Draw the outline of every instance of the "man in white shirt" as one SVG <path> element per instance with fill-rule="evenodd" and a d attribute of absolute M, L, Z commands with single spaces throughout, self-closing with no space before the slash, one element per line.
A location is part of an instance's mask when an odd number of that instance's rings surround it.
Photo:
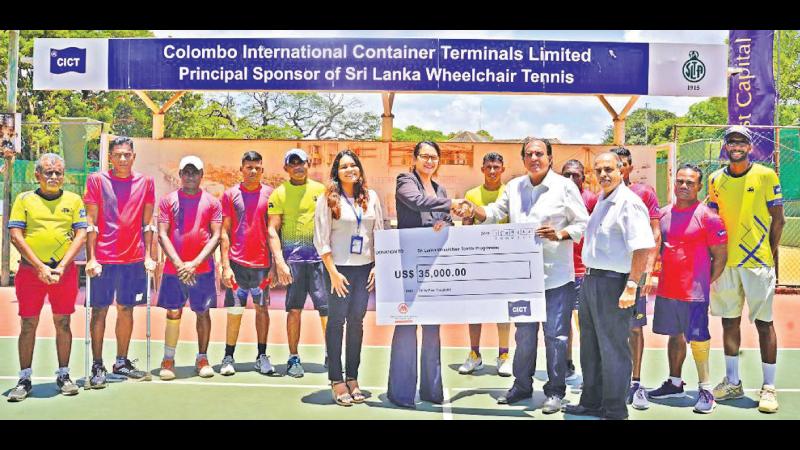
<path fill-rule="evenodd" d="M 616 154 L 608 152 L 596 156 L 594 168 L 602 192 L 587 225 L 582 255 L 586 270 L 579 309 L 581 362 L 584 385 L 579 404 L 565 406 L 566 414 L 595 416 L 611 419 L 628 419 L 626 397 L 632 370 L 631 350 L 628 345 L 630 322 L 633 314 L 637 288 L 644 273 L 648 254 L 655 244 L 649 221 L 648 211 L 641 199 L 622 182 L 622 161 Z"/>
<path fill-rule="evenodd" d="M 542 243 L 547 321 L 544 326 L 548 379 L 543 390 L 547 399 L 542 407 L 544 414 L 559 412 L 567 389 L 565 380 L 567 368 L 566 355 L 572 307 L 575 301 L 573 250 L 573 242 L 580 241 L 589 217 L 578 189 L 571 181 L 552 171 L 552 148 L 549 141 L 528 137 L 523 144 L 521 155 L 528 173 L 509 182 L 497 201 L 483 207 L 465 201 L 461 210 L 467 215 L 474 215 L 474 220 L 486 223 L 496 223 L 508 217 L 510 223 L 535 223 L 539 225 L 535 233 Z M 533 376 L 535 372 L 539 323 L 517 323 L 515 336 L 516 348 L 513 365 L 514 384 L 510 390 L 498 399 L 499 404 L 509 404 L 531 398 L 533 391 Z"/>

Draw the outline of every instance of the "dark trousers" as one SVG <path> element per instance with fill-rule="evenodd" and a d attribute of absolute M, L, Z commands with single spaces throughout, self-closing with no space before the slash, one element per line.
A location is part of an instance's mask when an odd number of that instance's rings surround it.
<path fill-rule="evenodd" d="M 417 325 L 397 325 L 394 330 L 391 349 L 389 375 L 387 394 L 389 400 L 396 405 L 408 407 L 414 407 L 417 381 Z M 441 348 L 439 330 L 439 325 L 422 325 L 421 377 L 419 390 L 421 400 L 439 404 L 443 402 L 443 391 L 441 369 Z"/>
<path fill-rule="evenodd" d="M 548 381 L 543 388 L 545 396 L 549 397 L 554 395 L 563 398 L 566 392 L 566 383 L 565 379 L 567 367 L 566 358 L 571 315 L 575 301 L 575 289 L 573 281 L 565 285 L 545 291 L 546 309 L 546 322 L 542 323 L 545 338 L 546 358 Z M 513 373 L 515 377 L 513 389 L 528 393 L 533 391 L 533 377 L 535 373 L 537 353 L 539 322 L 531 323 L 516 323 L 515 341 L 516 347 L 513 363 Z"/>
<path fill-rule="evenodd" d="M 626 399 L 632 372 L 632 362 L 628 339 L 633 308 L 620 309 L 618 303 L 625 287 L 627 277 L 615 278 L 587 275 L 582 286 L 579 312 L 580 332 L 580 356 L 584 385 L 579 405 L 593 409 L 602 409 L 604 417 L 619 419 L 628 417 Z"/>
<path fill-rule="evenodd" d="M 368 264 L 361 266 L 336 266 L 337 270 L 347 279 L 350 284 L 346 286 L 349 292 L 345 297 L 340 297 L 335 293 L 329 294 L 328 305 L 328 320 L 326 328 L 326 345 L 329 363 L 328 376 L 330 381 L 342 381 L 342 364 L 341 359 L 343 338 L 345 323 L 347 328 L 346 335 L 345 365 L 347 378 L 357 378 L 361 357 L 361 352 L 363 337 L 363 320 L 367 310 L 369 295 L 367 288 L 368 276 L 374 264 Z M 329 293 L 331 284 L 329 275 L 326 270 L 326 286 Z"/>

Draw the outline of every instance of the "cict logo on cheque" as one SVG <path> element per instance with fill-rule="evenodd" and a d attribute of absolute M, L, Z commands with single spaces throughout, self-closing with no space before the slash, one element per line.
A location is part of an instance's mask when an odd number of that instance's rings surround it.
<path fill-rule="evenodd" d="M 403 314 L 407 314 L 409 310 L 408 305 L 405 303 L 401 303 L 397 308 L 399 313 Z"/>
<path fill-rule="evenodd" d="M 61 74 L 69 72 L 82 73 L 86 73 L 86 48 L 69 47 L 62 49 L 50 49 L 50 73 L 55 74 Z"/>
<path fill-rule="evenodd" d="M 706 74 L 706 66 L 699 58 L 699 52 L 693 50 L 689 52 L 689 59 L 684 64 L 682 70 L 683 75 L 686 80 L 692 83 L 696 83 L 702 80 Z"/>

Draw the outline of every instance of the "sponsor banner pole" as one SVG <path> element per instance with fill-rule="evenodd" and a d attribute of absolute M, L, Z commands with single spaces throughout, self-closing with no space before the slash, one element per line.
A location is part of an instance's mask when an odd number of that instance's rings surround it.
<path fill-rule="evenodd" d="M 729 62 L 730 67 L 740 69 L 731 79 L 728 92 L 728 104 L 729 124 L 752 125 L 774 125 L 776 97 L 776 89 L 773 71 L 773 48 L 774 30 L 731 30 L 729 36 L 730 45 Z M 774 129 L 751 130 L 753 137 L 751 159 L 766 162 L 772 161 L 774 146 Z"/>

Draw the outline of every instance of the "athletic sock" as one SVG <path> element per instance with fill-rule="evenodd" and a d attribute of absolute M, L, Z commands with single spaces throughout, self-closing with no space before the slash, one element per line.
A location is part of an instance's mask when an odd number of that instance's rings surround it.
<path fill-rule="evenodd" d="M 116 360 L 115 365 L 120 366 L 121 366 L 125 365 L 126 361 L 126 357 L 122 356 L 116 356 Z"/>
<path fill-rule="evenodd" d="M 93 359 L 93 365 L 97 365 L 101 366 L 103 365 L 103 361 L 101 357 L 100 359 Z"/>
<path fill-rule="evenodd" d="M 203 358 L 207 359 L 207 354 L 205 353 L 197 353 L 196 357 L 196 361 L 198 361 Z"/>
<path fill-rule="evenodd" d="M 775 375 L 777 363 L 772 364 L 764 363 L 762 361 L 762 368 L 764 380 L 763 384 L 768 385 L 775 386 Z"/>
<path fill-rule="evenodd" d="M 167 360 L 174 360 L 176 349 L 175 347 L 165 346 L 164 351 L 164 359 Z"/>
<path fill-rule="evenodd" d="M 697 387 L 701 390 L 711 391 L 712 387 L 711 383 L 699 383 Z"/>
<path fill-rule="evenodd" d="M 226 343 L 225 348 L 225 356 L 228 356 L 233 357 L 234 355 L 236 345 L 227 345 Z"/>
<path fill-rule="evenodd" d="M 258 343 L 257 345 L 258 353 L 257 357 L 258 357 L 265 354 L 267 346 L 267 344 L 265 343 Z"/>
<path fill-rule="evenodd" d="M 726 371 L 726 375 L 730 383 L 734 385 L 738 385 L 740 381 L 738 372 L 739 364 L 739 356 L 731 356 L 725 355 Z"/>
<path fill-rule="evenodd" d="M 471 346 L 471 351 L 473 352 L 480 357 L 480 347 L 478 346 Z"/>
<path fill-rule="evenodd" d="M 631 382 L 631 386 L 633 386 L 639 384 L 640 384 L 640 378 L 632 378 Z"/>
<path fill-rule="evenodd" d="M 672 384 L 676 387 L 680 388 L 682 385 L 682 378 L 680 377 L 674 377 L 670 376 L 669 379 Z"/>
<path fill-rule="evenodd" d="M 57 374 L 59 378 L 65 375 L 69 375 L 69 367 L 60 367 L 59 366 Z"/>
<path fill-rule="evenodd" d="M 32 376 L 32 368 L 28 368 L 21 370 L 19 373 L 19 377 L 22 379 L 26 379 L 30 380 Z"/>

